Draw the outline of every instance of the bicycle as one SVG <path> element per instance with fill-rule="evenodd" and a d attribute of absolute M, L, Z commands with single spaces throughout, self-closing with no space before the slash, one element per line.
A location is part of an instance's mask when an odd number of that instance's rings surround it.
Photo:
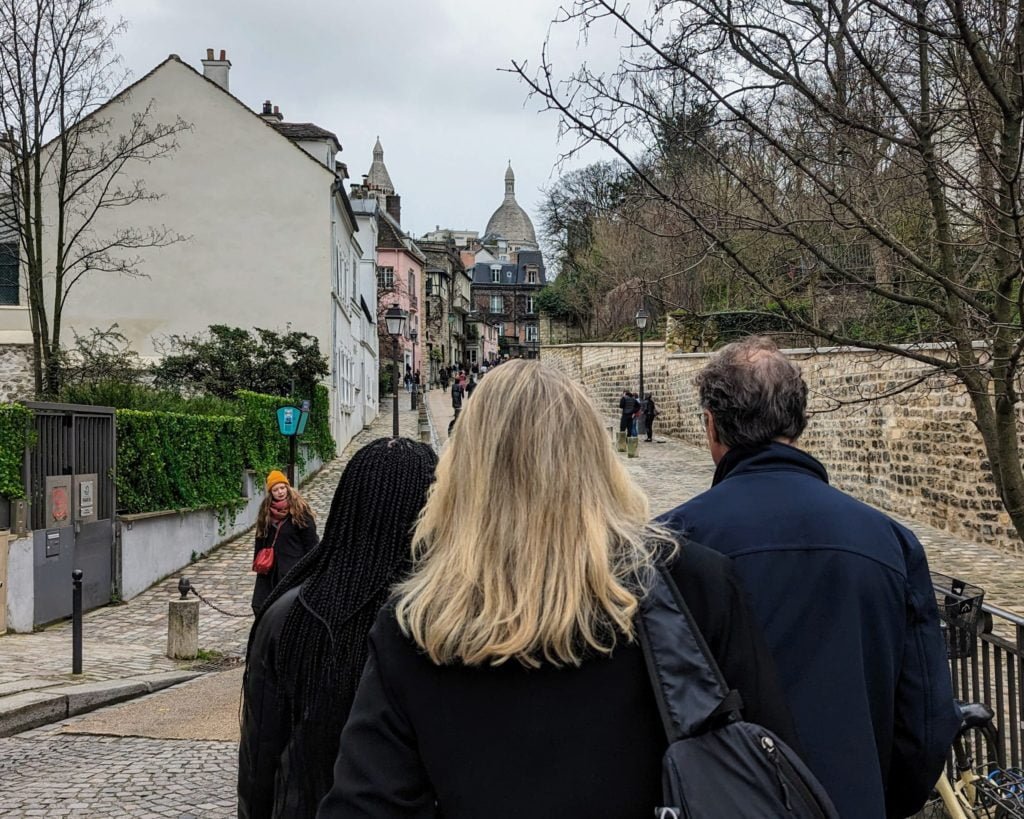
<path fill-rule="evenodd" d="M 951 758 L 935 789 L 935 796 L 920 814 L 923 819 L 1024 819 L 1024 771 L 1018 768 L 1006 768 L 1002 738 L 993 723 L 994 711 L 985 703 L 966 703 L 958 701 L 962 722 L 951 751 Z M 940 622 L 949 656 L 953 660 L 973 656 L 977 643 L 977 628 L 984 591 L 963 581 L 933 572 L 932 578 L 937 598 Z"/>

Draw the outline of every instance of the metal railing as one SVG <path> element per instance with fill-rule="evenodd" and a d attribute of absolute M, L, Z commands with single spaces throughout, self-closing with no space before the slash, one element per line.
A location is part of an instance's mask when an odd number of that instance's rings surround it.
<path fill-rule="evenodd" d="M 995 723 L 1005 744 L 1007 765 L 1020 768 L 1024 759 L 1022 715 L 1024 711 L 1024 619 L 1020 616 L 992 605 L 984 604 L 976 638 L 975 650 L 962 657 L 951 657 L 950 662 L 954 693 L 957 699 L 975 702 L 986 702 L 995 712 Z"/>

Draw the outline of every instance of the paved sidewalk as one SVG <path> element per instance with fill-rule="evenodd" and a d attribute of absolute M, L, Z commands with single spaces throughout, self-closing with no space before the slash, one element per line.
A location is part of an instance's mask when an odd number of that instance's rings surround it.
<path fill-rule="evenodd" d="M 896 515 L 891 515 L 915 532 L 925 546 L 932 570 L 962 578 L 984 589 L 986 602 L 1024 616 L 1024 561 L 993 548 L 968 542 L 948 533 Z M 628 459 L 624 453 L 620 455 L 627 469 L 648 495 L 653 516 L 669 510 L 710 487 L 715 468 L 708 450 L 657 435 L 654 444 L 641 440 L 638 458 Z M 447 426 L 453 415 L 450 396 L 438 389 L 428 393 L 429 406 L 441 443 L 447 441 Z M 608 418 L 606 424 L 617 429 L 617 419 Z"/>
<path fill-rule="evenodd" d="M 200 593 L 225 610 L 243 616 L 229 617 L 201 604 L 199 640 L 201 650 L 228 655 L 243 655 L 252 620 L 250 601 L 255 575 L 250 572 L 253 538 L 251 529 L 122 605 L 105 607 L 85 614 L 83 630 L 84 675 L 71 676 L 71 626 L 68 620 L 32 634 L 10 634 L 0 637 L 0 696 L 17 690 L 49 684 L 110 680 L 189 667 L 166 657 L 167 603 L 178 596 L 176 587 L 179 574 L 185 574 Z M 339 476 L 353 453 L 374 438 L 390 436 L 392 427 L 389 401 L 380 417 L 366 430 L 360 433 L 341 455 L 329 463 L 301 488 L 316 514 L 318 530 L 322 530 Z M 417 438 L 417 414 L 409 409 L 409 396 L 400 394 L 400 429 L 403 435 Z"/>

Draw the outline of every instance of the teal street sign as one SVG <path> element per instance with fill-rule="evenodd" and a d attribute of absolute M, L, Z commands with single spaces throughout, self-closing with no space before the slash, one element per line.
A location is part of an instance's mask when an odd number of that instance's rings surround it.
<path fill-rule="evenodd" d="M 280 433 L 285 436 L 293 436 L 300 432 L 299 426 L 301 413 L 300 409 L 296 407 L 287 406 L 277 409 L 277 418 Z"/>
<path fill-rule="evenodd" d="M 300 407 L 289 406 L 278 408 L 277 413 L 277 418 L 279 430 L 282 435 L 291 437 L 304 434 L 310 411 L 311 402 L 305 399 Z"/>

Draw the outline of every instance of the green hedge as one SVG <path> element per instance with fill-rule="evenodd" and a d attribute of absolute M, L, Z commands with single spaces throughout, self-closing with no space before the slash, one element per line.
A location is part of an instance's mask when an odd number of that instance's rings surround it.
<path fill-rule="evenodd" d="M 9 499 L 19 499 L 25 497 L 22 473 L 25 448 L 32 443 L 34 436 L 31 411 L 19 404 L 2 404 L 0 408 L 0 495 Z"/>
<path fill-rule="evenodd" d="M 241 503 L 241 478 L 245 463 L 241 442 L 245 422 L 240 417 L 195 415 L 129 410 L 117 410 L 117 487 L 120 512 L 137 513 L 173 509 L 200 508 L 236 509 Z"/>
<path fill-rule="evenodd" d="M 278 430 L 276 411 L 283 406 L 299 406 L 301 399 L 272 396 L 240 390 L 237 394 L 244 422 L 242 440 L 246 462 L 262 479 L 273 469 L 282 469 L 289 459 L 289 442 Z M 334 457 L 335 445 L 330 433 L 329 418 L 329 392 L 325 386 L 318 385 L 311 403 L 310 417 L 305 431 L 298 441 L 311 447 L 313 452 L 325 462 Z M 301 446 L 298 453 L 299 468 L 305 466 Z"/>

